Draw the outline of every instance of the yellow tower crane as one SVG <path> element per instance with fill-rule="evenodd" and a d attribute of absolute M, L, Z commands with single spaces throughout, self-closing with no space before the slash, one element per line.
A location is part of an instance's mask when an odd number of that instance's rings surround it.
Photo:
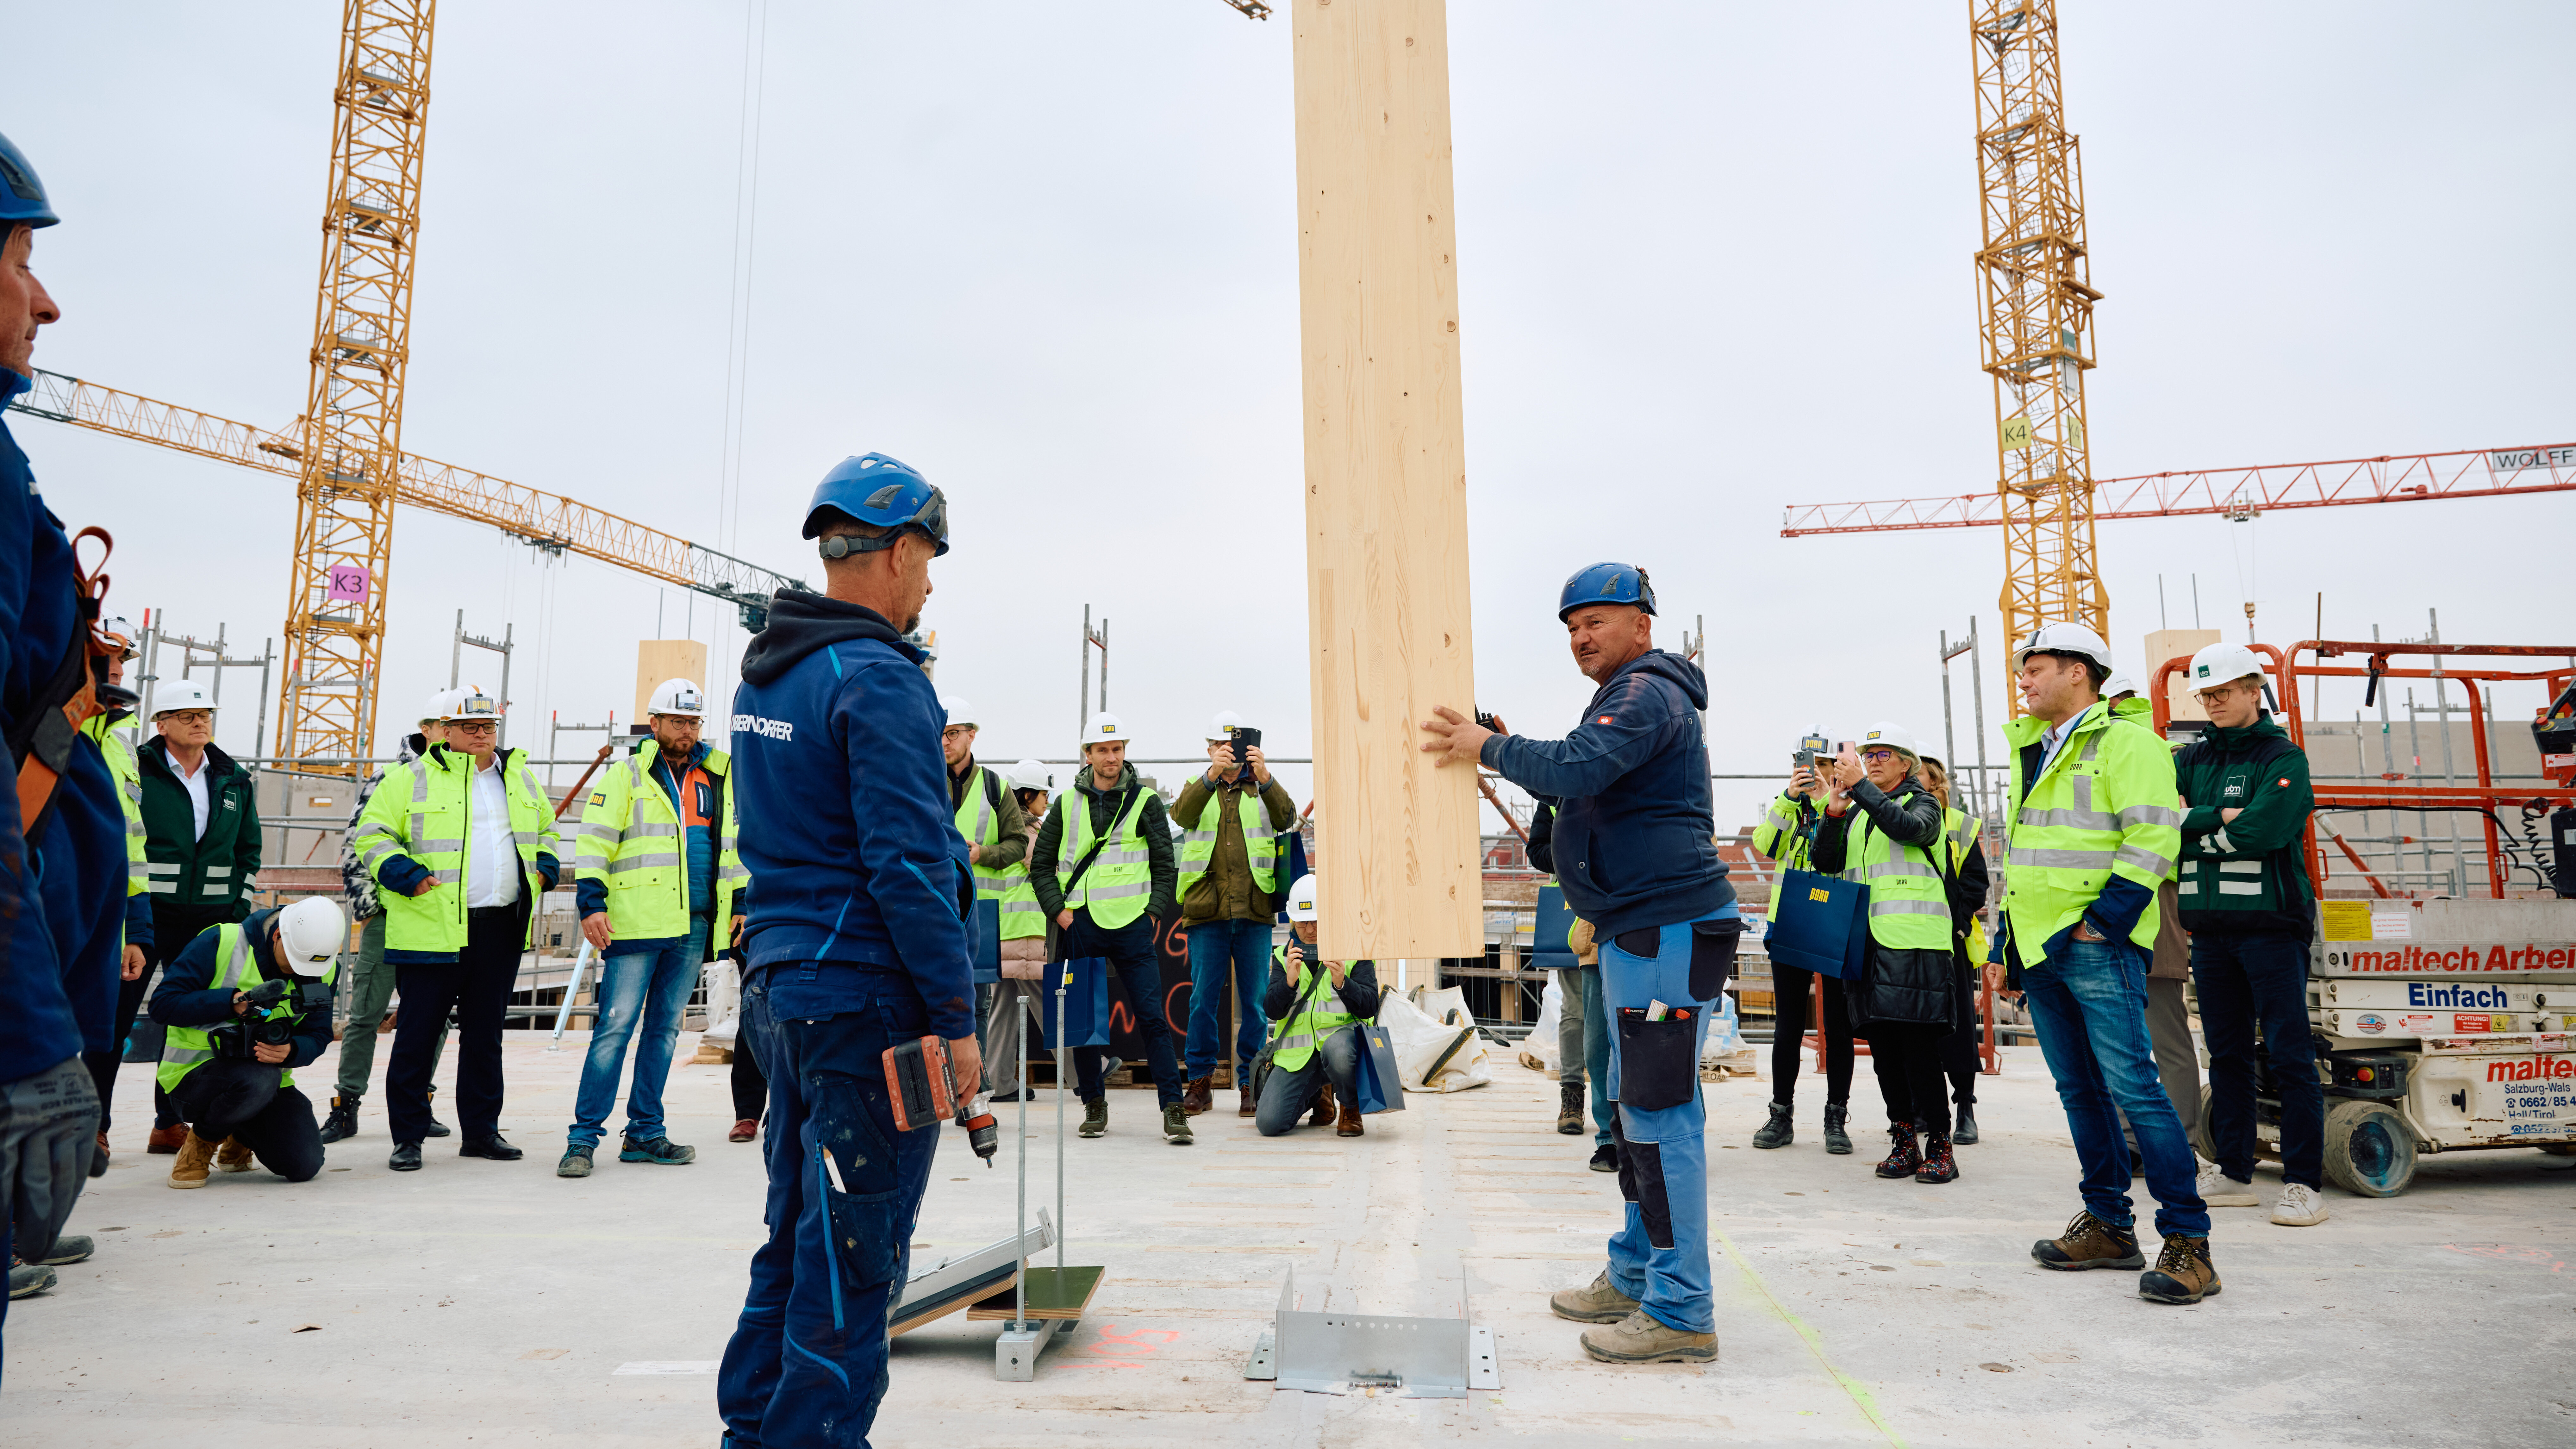
<path fill-rule="evenodd" d="M 2094 366 L 2091 311 L 2102 295 L 2090 285 L 2078 140 L 2064 128 L 2056 0 L 1971 0 L 1982 235 L 1975 261 L 1981 278 L 1983 366 L 1992 379 L 1999 462 L 1997 490 L 2005 537 L 2005 577 L 2000 604 L 2006 639 L 2016 642 L 2046 622 L 2077 621 L 2108 638 L 2107 603 L 2096 560 L 2093 483 L 2085 424 L 2084 373 Z"/>
<path fill-rule="evenodd" d="M 435 0 L 346 0 L 336 85 L 332 158 L 322 226 L 324 242 L 299 459 L 298 512 L 284 631 L 287 646 L 275 753 L 283 757 L 358 760 L 371 755 L 381 665 L 420 207 Z"/>

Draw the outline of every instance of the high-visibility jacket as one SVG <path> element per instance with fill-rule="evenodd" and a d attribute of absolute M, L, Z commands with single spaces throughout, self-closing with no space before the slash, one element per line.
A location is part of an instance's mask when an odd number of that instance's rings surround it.
<path fill-rule="evenodd" d="M 1293 1071 L 1306 1066 L 1317 1043 L 1334 1032 L 1354 1025 L 1361 1019 L 1349 1011 L 1330 981 L 1325 963 L 1303 960 L 1289 966 L 1284 945 L 1273 949 L 1273 965 L 1287 975 L 1297 995 L 1288 1015 L 1272 1025 L 1272 1063 L 1277 1069 Z"/>
<path fill-rule="evenodd" d="M 125 825 L 128 866 L 127 896 L 141 895 L 148 892 L 147 833 L 141 811 L 141 771 L 132 741 L 124 732 L 110 727 L 111 715 L 100 714 L 83 723 L 81 729 L 97 743 L 117 783 Z"/>
<path fill-rule="evenodd" d="M 1008 787 L 990 767 L 976 765 L 977 779 L 966 788 L 953 816 L 956 830 L 971 846 L 983 847 L 988 857 L 1001 838 L 1000 814 L 997 804 L 1001 791 Z M 1010 869 L 991 866 L 979 860 L 971 865 L 978 899 L 1001 900 L 1012 887 Z"/>
<path fill-rule="evenodd" d="M 1110 825 L 1107 842 L 1078 882 L 1066 888 L 1075 868 L 1090 851 L 1094 837 L 1087 800 L 1069 790 L 1058 806 L 1064 822 L 1056 865 L 1058 882 L 1067 909 L 1088 909 L 1094 926 L 1113 930 L 1131 923 L 1143 915 L 1152 890 L 1150 855 L 1141 827 L 1142 802 L 1150 793 L 1138 785 L 1125 808 Z"/>
<path fill-rule="evenodd" d="M 1253 885 L 1264 896 L 1278 892 L 1277 871 L 1278 835 L 1269 827 L 1267 810 L 1258 788 L 1246 788 L 1237 792 L 1238 811 Z M 1199 829 L 1184 829 L 1178 861 L 1179 873 L 1178 893 L 1185 898 L 1192 885 L 1210 869 L 1223 824 L 1220 812 L 1221 794 L 1213 794 L 1202 810 Z"/>
<path fill-rule="evenodd" d="M 387 925 L 386 951 L 450 957 L 467 942 L 467 882 L 475 836 L 472 826 L 474 758 L 440 743 L 419 759 L 392 768 L 370 798 L 351 843 L 361 862 L 378 881 Z M 527 765 L 524 749 L 504 750 L 495 767 L 502 772 L 512 833 L 529 899 L 548 888 L 538 856 L 558 856 L 552 809 L 542 786 Z M 405 858 L 426 871 L 441 887 L 417 898 L 407 892 L 411 872 L 389 880 L 386 869 Z"/>
<path fill-rule="evenodd" d="M 686 849 L 688 827 L 654 773 L 660 757 L 659 741 L 647 737 L 624 761 L 607 767 L 584 805 L 576 854 L 576 880 L 603 886 L 612 936 L 626 940 L 665 940 L 689 936 L 691 908 Z M 683 769 L 703 769 L 715 783 L 717 848 L 710 888 L 713 898 L 710 949 L 720 951 L 730 945 L 734 900 L 750 879 L 739 859 L 737 821 L 728 754 L 710 748 L 693 766 L 683 761 Z"/>
<path fill-rule="evenodd" d="M 265 980 L 253 955 L 251 939 L 241 923 L 218 925 L 217 970 L 205 989 L 222 991 L 249 990 Z M 186 1076 L 214 1057 L 209 1026 L 169 1025 L 156 1078 L 158 1086 L 165 1092 L 177 1087 Z M 290 1000 L 266 1009 L 263 1016 L 271 1020 L 292 1018 Z M 334 983 L 339 963 L 336 954 L 318 979 L 326 983 Z M 280 1067 L 280 1087 L 293 1086 L 292 1070 Z"/>
<path fill-rule="evenodd" d="M 1752 849 L 1777 863 L 1780 872 L 1810 869 L 1813 827 L 1819 812 L 1813 801 L 1784 791 L 1769 804 L 1761 821 L 1755 826 L 1751 838 Z M 1764 918 L 1771 919 L 1781 903 L 1776 886 Z"/>
<path fill-rule="evenodd" d="M 1954 878 L 1960 874 L 1971 853 L 1979 849 L 1983 823 L 1976 817 L 1952 807 L 1945 810 L 1945 835 L 1951 854 L 1952 873 Z M 1981 964 L 1986 960 L 1987 948 L 1981 910 L 1971 918 L 1967 940 L 1968 958 L 1972 964 Z"/>
<path fill-rule="evenodd" d="M 2154 897 L 2161 881 L 2175 871 L 2181 815 L 2171 751 L 2153 732 L 2097 702 L 2069 725 L 2067 736 L 2026 785 L 2023 749 L 2041 742 L 2049 722 L 2027 714 L 2005 726 L 2013 751 L 2011 783 L 2017 806 L 2006 827 L 2006 891 L 2002 907 L 2011 942 L 2024 970 L 2040 965 L 2048 942 L 2076 925 L 2115 876 L 2142 888 L 2146 902 L 2128 936 L 2139 947 L 2152 948 L 2159 923 Z"/>
<path fill-rule="evenodd" d="M 1899 845 L 1879 829 L 1866 810 L 1853 809 L 1842 878 L 1868 886 L 1868 924 L 1873 942 L 1891 949 L 1947 951 L 1951 945 L 1951 913 L 1942 861 L 1932 852 L 1947 849 L 1946 837 L 1928 847 Z"/>

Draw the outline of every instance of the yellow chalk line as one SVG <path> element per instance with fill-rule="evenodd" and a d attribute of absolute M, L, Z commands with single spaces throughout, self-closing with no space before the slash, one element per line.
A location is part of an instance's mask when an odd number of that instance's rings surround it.
<path fill-rule="evenodd" d="M 1711 1235 L 1723 1248 L 1745 1278 L 1758 1290 L 1777 1316 L 1803 1340 L 1828 1376 L 1845 1391 L 1860 1411 L 1895 1449 L 1906 1449 L 1906 1442 L 1900 1437 L 1878 1409 L 1871 1394 L 1861 1382 L 1839 1369 L 1827 1356 L 1819 1334 L 1786 1308 L 1737 1247 L 1722 1231 L 1711 1228 Z"/>

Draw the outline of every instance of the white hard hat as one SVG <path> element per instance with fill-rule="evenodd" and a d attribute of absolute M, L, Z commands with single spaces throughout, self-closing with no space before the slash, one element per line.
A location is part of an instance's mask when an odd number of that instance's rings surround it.
<path fill-rule="evenodd" d="M 428 702 L 425 713 L 418 722 L 424 725 L 444 722 L 454 709 L 456 700 L 463 691 L 452 689 L 442 689 L 433 693 Z"/>
<path fill-rule="evenodd" d="M 120 641 L 122 648 L 121 657 L 128 659 L 135 657 L 137 651 L 134 642 L 137 632 L 132 623 L 121 615 L 103 619 L 99 626 L 101 632 Z"/>
<path fill-rule="evenodd" d="M 1285 908 L 1291 922 L 1317 921 L 1317 878 L 1311 873 L 1298 879 L 1287 894 Z"/>
<path fill-rule="evenodd" d="M 1878 746 L 1893 747 L 1914 758 L 1919 762 L 1922 752 L 1916 739 L 1910 731 L 1896 724 L 1882 721 L 1868 726 L 1855 743 L 1857 751 L 1863 752 Z"/>
<path fill-rule="evenodd" d="M 180 679 L 157 692 L 153 707 L 153 717 L 156 721 L 163 715 L 177 711 L 201 709 L 212 711 L 219 707 L 202 684 L 191 679 Z"/>
<path fill-rule="evenodd" d="M 1210 724 L 1207 739 L 1213 742 L 1229 739 L 1234 731 L 1243 726 L 1244 721 L 1238 712 L 1226 710 L 1215 714 Z"/>
<path fill-rule="evenodd" d="M 504 714 L 502 702 L 482 692 L 479 686 L 466 686 L 449 692 L 443 723 L 453 723 L 488 720 L 497 722 Z"/>
<path fill-rule="evenodd" d="M 2185 672 L 2185 688 L 2194 693 L 2228 684 L 2249 675 L 2265 674 L 2264 662 L 2252 649 L 2240 644 L 2222 642 L 2209 645 L 2196 652 Z"/>
<path fill-rule="evenodd" d="M 348 942 L 347 921 L 339 902 L 326 897 L 305 897 L 282 908 L 275 917 L 278 951 L 282 964 L 300 976 L 326 975 Z"/>
<path fill-rule="evenodd" d="M 1010 768 L 1007 776 L 1016 789 L 1046 791 L 1051 789 L 1051 777 L 1043 763 L 1034 759 L 1023 759 Z"/>
<path fill-rule="evenodd" d="M 2124 694 L 2137 694 L 2143 691 L 2126 670 L 2114 670 L 2107 678 L 2101 691 L 2101 697 L 2112 700 Z"/>
<path fill-rule="evenodd" d="M 647 708 L 648 715 L 668 715 L 703 719 L 705 711 L 705 696 L 697 684 L 684 678 L 671 678 L 658 685 L 651 694 Z"/>
<path fill-rule="evenodd" d="M 980 724 L 974 707 L 970 701 L 958 696 L 944 696 L 941 701 L 944 714 L 944 727 L 956 727 L 979 728 Z"/>
<path fill-rule="evenodd" d="M 2044 624 L 2014 650 L 2013 659 L 2017 665 L 2029 655 L 2036 652 L 2052 652 L 2078 655 L 2090 659 L 2106 672 L 2114 667 L 2110 646 L 2095 632 L 2083 624 L 2071 622 Z"/>
<path fill-rule="evenodd" d="M 1104 711 L 1093 715 L 1080 743 L 1086 747 L 1091 744 L 1109 742 L 1126 742 L 1130 739 L 1118 716 Z"/>

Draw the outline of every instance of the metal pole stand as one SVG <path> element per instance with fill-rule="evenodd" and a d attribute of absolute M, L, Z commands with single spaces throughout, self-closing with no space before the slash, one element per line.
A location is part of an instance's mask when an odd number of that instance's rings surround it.
<path fill-rule="evenodd" d="M 572 1010 L 585 970 L 592 958 L 594 948 L 585 937 L 580 947 L 560 1005 L 551 1040 L 546 1050 L 559 1053 Z"/>
<path fill-rule="evenodd" d="M 1071 968 L 1067 961 L 1056 985 L 1056 1030 L 1050 1038 L 1056 1065 L 1056 1146 L 1058 1189 L 1054 1237 L 1057 1265 L 1025 1269 L 1010 1295 L 997 1294 L 970 1310 L 969 1316 L 1009 1319 L 995 1346 L 996 1381 L 1033 1381 L 1038 1355 L 1054 1337 L 1077 1326 L 1105 1272 L 1100 1266 L 1065 1265 L 1065 1099 L 1069 1091 L 1070 1051 L 1064 1044 L 1064 1007 Z M 1024 1203 L 1027 1143 L 1025 1112 L 1031 1085 L 1028 1078 L 1025 1028 L 1022 1032 L 1020 1173 Z"/>
<path fill-rule="evenodd" d="M 1277 1387 L 1340 1395 L 1356 1389 L 1402 1389 L 1409 1398 L 1464 1398 L 1472 1390 L 1500 1391 L 1499 1364 L 1494 1333 L 1463 1318 L 1395 1317 L 1369 1314 L 1297 1311 L 1293 1267 L 1284 1275 L 1273 1328 L 1262 1335 L 1245 1366 L 1245 1379 L 1275 1381 Z"/>

